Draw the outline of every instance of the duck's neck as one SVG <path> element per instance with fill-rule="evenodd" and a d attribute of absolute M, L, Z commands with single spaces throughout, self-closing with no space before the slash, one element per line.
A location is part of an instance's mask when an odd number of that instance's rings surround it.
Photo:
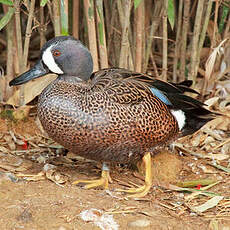
<path fill-rule="evenodd" d="M 67 82 L 73 84 L 81 83 L 86 82 L 84 81 L 79 77 L 75 76 L 63 75 L 59 75 L 58 78 L 58 80 Z"/>

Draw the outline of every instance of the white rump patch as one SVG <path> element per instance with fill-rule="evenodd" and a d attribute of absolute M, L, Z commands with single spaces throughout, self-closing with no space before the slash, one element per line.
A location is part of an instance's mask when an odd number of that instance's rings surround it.
<path fill-rule="evenodd" d="M 47 48 L 44 52 L 42 56 L 42 59 L 45 64 L 49 69 L 51 71 L 54 73 L 59 74 L 63 74 L 63 72 L 58 66 L 55 61 L 51 51 L 52 46 L 51 46 Z"/>
<path fill-rule="evenodd" d="M 186 118 L 185 115 L 185 113 L 181 110 L 170 110 L 173 115 L 177 121 L 179 129 L 180 130 L 182 130 L 183 126 L 184 128 Z"/>

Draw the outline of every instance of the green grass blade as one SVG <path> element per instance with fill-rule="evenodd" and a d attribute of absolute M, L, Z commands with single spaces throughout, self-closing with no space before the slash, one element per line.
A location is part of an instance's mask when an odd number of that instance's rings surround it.
<path fill-rule="evenodd" d="M 48 0 L 41 0 L 40 5 L 41 6 L 43 7 L 47 4 Z"/>
<path fill-rule="evenodd" d="M 175 22 L 175 11 L 174 4 L 174 0 L 168 0 L 168 18 L 170 25 L 172 29 L 173 30 Z"/>
<path fill-rule="evenodd" d="M 10 6 L 13 6 L 13 1 L 9 0 L 0 0 L 0 3 Z"/>
<path fill-rule="evenodd" d="M 14 14 L 15 10 L 14 8 L 10 7 L 9 8 L 9 9 L 7 13 L 1 18 L 0 23 L 0 30 L 2 30 L 8 23 Z"/>
<path fill-rule="evenodd" d="M 138 7 L 142 0 L 134 0 L 134 9 L 136 9 Z"/>

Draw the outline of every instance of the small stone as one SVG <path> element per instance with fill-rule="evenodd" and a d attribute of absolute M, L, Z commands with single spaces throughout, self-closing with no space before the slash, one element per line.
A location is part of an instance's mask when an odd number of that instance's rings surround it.
<path fill-rule="evenodd" d="M 140 228 L 146 227 L 150 226 L 151 222 L 149 220 L 145 219 L 140 219 L 136 220 L 131 222 L 130 221 L 128 225 L 131 227 Z"/>

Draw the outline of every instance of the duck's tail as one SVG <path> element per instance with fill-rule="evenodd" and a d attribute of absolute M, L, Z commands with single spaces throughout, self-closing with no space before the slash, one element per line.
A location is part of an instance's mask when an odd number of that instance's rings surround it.
<path fill-rule="evenodd" d="M 193 133 L 200 129 L 204 125 L 209 121 L 215 118 L 217 114 L 212 112 L 208 110 L 203 107 L 205 104 L 183 93 L 188 92 L 198 94 L 198 92 L 190 88 L 192 81 L 188 80 L 178 83 L 163 83 L 157 80 L 152 84 L 155 89 L 150 90 L 157 96 L 156 94 L 160 94 L 160 98 L 168 107 L 177 120 L 182 136 L 185 136 Z M 154 92 L 156 88 L 161 92 Z M 163 92 L 163 97 L 162 95 Z"/>

